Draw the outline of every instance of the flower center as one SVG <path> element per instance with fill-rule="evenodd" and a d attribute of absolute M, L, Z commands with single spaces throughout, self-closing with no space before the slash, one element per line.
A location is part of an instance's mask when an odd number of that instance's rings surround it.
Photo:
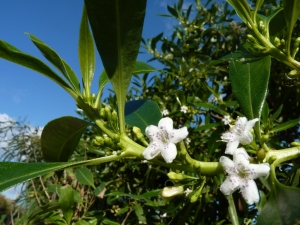
<path fill-rule="evenodd" d="M 165 130 L 163 126 L 161 126 L 160 129 L 161 141 L 164 143 L 168 143 L 169 141 L 169 135 L 167 131 Z"/>

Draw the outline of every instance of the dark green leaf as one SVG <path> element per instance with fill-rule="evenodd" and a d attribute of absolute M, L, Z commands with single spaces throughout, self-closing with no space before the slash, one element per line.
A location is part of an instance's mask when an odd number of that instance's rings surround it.
<path fill-rule="evenodd" d="M 71 84 L 76 92 L 80 94 L 80 84 L 78 79 L 76 75 L 69 65 L 62 59 L 60 57 L 57 53 L 44 43 L 32 34 L 28 34 L 31 40 L 37 47 L 42 53 L 45 57 L 48 60 L 60 71 Z"/>
<path fill-rule="evenodd" d="M 159 121 L 162 117 L 162 115 L 158 106 L 155 101 L 145 100 L 139 100 L 135 101 L 132 101 L 126 102 L 125 113 L 125 120 L 127 124 L 131 126 L 135 126 L 140 128 L 143 133 L 148 125 L 157 125 Z"/>
<path fill-rule="evenodd" d="M 78 181 L 82 184 L 92 186 L 95 190 L 94 181 L 94 176 L 92 172 L 88 169 L 84 167 L 82 167 L 77 169 L 75 175 Z"/>
<path fill-rule="evenodd" d="M 39 206 L 33 209 L 28 216 L 26 222 L 25 221 L 24 225 L 31 224 L 36 221 L 39 220 L 40 216 L 41 216 L 46 213 L 51 212 L 60 208 L 60 207 L 59 203 L 55 201 L 52 201 L 46 205 L 42 206 Z"/>
<path fill-rule="evenodd" d="M 281 131 L 286 130 L 297 125 L 299 123 L 300 119 L 300 118 L 292 120 L 291 120 L 276 126 L 270 131 L 274 132 L 278 132 Z"/>
<path fill-rule="evenodd" d="M 271 116 L 271 120 L 272 122 L 277 119 L 277 118 L 280 114 L 282 110 L 283 106 L 283 104 L 281 104 L 277 111 Z"/>
<path fill-rule="evenodd" d="M 168 5 L 167 8 L 170 14 L 176 18 L 178 18 L 178 12 L 173 8 Z"/>
<path fill-rule="evenodd" d="M 95 60 L 94 41 L 91 33 L 89 27 L 88 19 L 85 6 L 84 5 L 82 16 L 80 27 L 79 46 L 79 60 L 83 83 L 85 90 L 88 92 L 90 91 L 90 87 L 94 76 L 95 66 Z M 86 93 L 86 94 L 90 94 L 91 93 Z"/>
<path fill-rule="evenodd" d="M 222 127 L 219 126 L 211 135 L 209 138 L 208 143 L 208 154 L 210 155 L 214 153 L 216 149 L 220 146 L 221 143 L 220 138 L 222 130 Z"/>
<path fill-rule="evenodd" d="M 282 8 L 272 8 L 271 6 L 271 15 L 269 15 L 268 18 L 270 18 L 269 24 L 269 33 L 270 37 L 271 37 L 277 34 L 283 30 L 286 26 L 286 24 L 284 16 L 284 10 L 283 12 Z M 272 18 L 271 19 L 270 16 L 272 16 Z"/>
<path fill-rule="evenodd" d="M 229 73 L 233 92 L 245 116 L 249 119 L 259 118 L 261 117 L 261 113 L 267 92 L 270 73 L 271 58 L 268 56 L 257 58 L 252 58 L 247 55 L 247 51 L 244 49 L 242 49 L 232 54 L 231 55 Z M 259 123 L 255 123 L 255 130 L 257 135 L 260 135 L 259 128 Z"/>
<path fill-rule="evenodd" d="M 79 220 L 74 224 L 77 225 L 89 225 L 91 224 L 83 220 Z"/>
<path fill-rule="evenodd" d="M 199 127 L 195 129 L 195 131 L 199 131 L 206 130 L 217 127 L 221 125 L 221 123 L 208 123 L 210 124 L 206 124 L 202 126 L 199 126 Z"/>
<path fill-rule="evenodd" d="M 120 119 L 119 120 L 121 133 L 125 132 L 124 114 L 126 97 L 126 93 L 131 79 L 132 73 L 140 45 L 146 6 L 146 0 L 123 0 L 121 1 L 117 0 L 103 1 L 85 0 L 85 3 L 89 20 L 98 51 L 100 55 L 106 72 L 113 86 L 116 95 Z"/>
<path fill-rule="evenodd" d="M 1 40 L 0 41 L 0 58 L 10 61 L 28 68 L 33 70 L 44 75 L 54 81 L 67 91 L 74 99 L 77 99 L 77 95 L 73 89 L 58 75 L 52 70 L 44 63 L 40 60 L 28 54 L 22 52 L 13 46 Z"/>
<path fill-rule="evenodd" d="M 44 128 L 41 137 L 41 142 L 42 152 L 45 160 L 49 162 L 64 162 L 68 161 L 69 157 L 70 157 L 77 146 L 80 139 L 82 135 L 86 129 L 90 124 L 85 121 L 79 119 L 74 117 L 67 116 L 63 117 L 50 121 Z"/>

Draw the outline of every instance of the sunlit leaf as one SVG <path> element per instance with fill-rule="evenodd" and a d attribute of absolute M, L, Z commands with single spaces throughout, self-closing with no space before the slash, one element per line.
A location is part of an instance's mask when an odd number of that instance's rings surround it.
<path fill-rule="evenodd" d="M 77 169 L 75 175 L 78 181 L 82 184 L 92 186 L 95 190 L 94 180 L 94 176 L 92 172 L 88 169 L 84 167 L 82 167 Z"/>
<path fill-rule="evenodd" d="M 271 131 L 273 132 L 277 132 L 281 131 L 286 130 L 297 125 L 299 123 L 300 119 L 300 118 L 292 120 L 291 120 L 276 126 L 274 128 L 273 127 Z"/>
<path fill-rule="evenodd" d="M 7 60 L 20 65 L 26 67 L 44 75 L 54 81 L 58 84 L 64 89 L 75 99 L 77 98 L 77 95 L 75 91 L 70 87 L 68 83 L 67 83 L 48 66 L 45 63 L 38 59 L 28 54 L 22 52 L 13 46 L 1 40 L 0 41 L 0 58 Z"/>

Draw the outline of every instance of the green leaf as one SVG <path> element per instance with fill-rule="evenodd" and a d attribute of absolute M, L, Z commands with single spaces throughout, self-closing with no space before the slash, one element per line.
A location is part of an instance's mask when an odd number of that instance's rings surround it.
<path fill-rule="evenodd" d="M 220 126 L 222 124 L 219 122 L 217 123 L 212 123 L 206 124 L 202 126 L 199 126 L 199 127 L 195 129 L 195 131 L 199 131 L 206 130 Z"/>
<path fill-rule="evenodd" d="M 145 100 L 135 100 L 137 101 L 132 101 L 126 102 L 125 113 L 125 120 L 128 125 L 133 126 L 139 127 L 143 133 L 144 133 L 147 126 L 152 125 L 157 125 L 159 121 L 162 117 L 162 115 L 158 106 L 155 101 Z"/>
<path fill-rule="evenodd" d="M 229 74 L 231 80 L 233 92 L 245 116 L 249 119 L 259 118 L 261 117 L 261 113 L 267 92 L 270 73 L 271 58 L 268 56 L 257 58 L 250 58 L 245 49 L 241 49 L 236 52 L 230 55 L 231 59 L 230 61 Z M 257 135 L 260 135 L 259 128 L 259 123 L 255 123 L 255 130 Z"/>
<path fill-rule="evenodd" d="M 283 104 L 281 104 L 277 111 L 272 115 L 270 119 L 272 122 L 277 119 L 277 118 L 280 114 L 282 110 L 283 106 Z"/>
<path fill-rule="evenodd" d="M 250 11 L 249 7 L 245 7 L 244 1 L 236 0 L 227 0 L 227 1 L 235 10 L 238 16 L 246 23 L 248 22 L 247 18 L 247 14 L 250 18 Z"/>
<path fill-rule="evenodd" d="M 106 218 L 102 221 L 103 224 L 108 225 L 121 225 L 121 224 L 110 220 Z"/>
<path fill-rule="evenodd" d="M 270 131 L 273 132 L 277 132 L 281 131 L 286 130 L 297 125 L 299 123 L 300 119 L 300 118 L 292 120 L 291 120 L 276 126 Z"/>
<path fill-rule="evenodd" d="M 137 55 L 139 50 L 146 7 L 146 0 L 123 0 L 121 1 L 117 0 L 103 1 L 85 0 L 85 3 L 89 20 L 98 51 L 100 55 L 106 72 L 113 86 L 116 95 L 120 119 L 119 120 L 121 133 L 125 133 L 124 110 L 126 98 L 126 94 L 131 78 Z"/>
<path fill-rule="evenodd" d="M 145 218 L 143 209 L 140 204 L 135 204 L 134 208 L 136 216 L 139 218 L 137 219 L 143 223 L 147 222 L 146 221 L 146 216 Z"/>
<path fill-rule="evenodd" d="M 0 41 L 0 58 L 7 60 L 20 65 L 26 67 L 44 75 L 54 81 L 58 84 L 64 89 L 75 99 L 77 99 L 77 94 L 69 85 L 66 81 L 65 81 L 45 64 L 45 63 L 38 59 L 28 54 L 22 52 L 13 46 L 1 40 Z"/>
<path fill-rule="evenodd" d="M 270 224 L 275 225 L 282 225 L 295 224 L 295 222 L 300 220 L 300 213 L 299 215 L 300 207 L 299 203 L 296 199 L 300 199 L 300 188 L 288 187 L 283 185 L 279 183 L 276 177 L 275 168 L 274 164 L 271 167 L 271 173 L 270 178 L 272 181 L 272 188 L 270 196 L 267 202 L 260 213 L 257 224 L 260 225 Z"/>
<path fill-rule="evenodd" d="M 68 185 L 63 186 L 58 190 L 59 196 L 59 203 L 62 210 L 67 210 L 73 207 L 74 203 L 75 203 L 74 198 L 73 189 L 70 185 L 66 184 Z"/>
<path fill-rule="evenodd" d="M 150 65 L 146 63 L 140 61 L 136 61 L 134 67 L 132 74 L 134 75 L 139 74 L 148 73 L 156 71 L 156 69 Z M 105 86 L 109 81 L 109 79 L 105 70 L 103 70 L 100 76 L 99 83 L 99 91 L 102 92 L 102 91 Z"/>
<path fill-rule="evenodd" d="M 210 155 L 214 153 L 217 148 L 221 145 L 220 138 L 222 130 L 222 127 L 219 126 L 211 135 L 209 138 L 208 143 L 208 154 Z"/>
<path fill-rule="evenodd" d="M 41 137 L 41 142 L 42 152 L 45 160 L 49 162 L 66 162 L 72 154 L 77 146 L 82 135 L 90 124 L 85 121 L 79 119 L 74 117 L 67 116 L 63 117 L 50 121 L 44 128 Z"/>
<path fill-rule="evenodd" d="M 286 48 L 287 52 L 290 52 L 290 43 L 293 30 L 300 13 L 300 1 L 298 0 L 283 0 L 283 4 L 285 19 L 287 27 L 287 38 L 286 42 L 287 42 Z"/>
<path fill-rule="evenodd" d="M 80 27 L 79 44 L 79 59 L 82 78 L 86 96 L 90 96 L 90 87 L 94 76 L 95 68 L 95 63 L 96 59 L 95 58 L 94 41 L 91 33 L 89 27 L 87 14 L 85 6 L 84 5 L 82 16 Z"/>
<path fill-rule="evenodd" d="M 91 224 L 83 220 L 79 220 L 74 224 L 77 225 L 89 225 Z"/>
<path fill-rule="evenodd" d="M 88 169 L 84 167 L 82 167 L 77 169 L 75 175 L 78 181 L 82 184 L 92 186 L 95 190 L 94 180 L 94 176 L 92 172 Z"/>
<path fill-rule="evenodd" d="M 167 9 L 171 15 L 175 17 L 176 18 L 178 18 L 178 12 L 173 8 L 168 5 L 167 4 Z"/>
<path fill-rule="evenodd" d="M 60 207 L 59 203 L 55 201 L 52 201 L 47 204 L 48 205 L 40 206 L 39 206 L 33 209 L 28 216 L 24 224 L 24 225 L 31 224 L 36 221 L 39 220 L 40 216 L 41 216 L 46 213 L 51 212 L 60 208 Z"/>
<path fill-rule="evenodd" d="M 57 53 L 43 42 L 33 35 L 32 34 L 28 34 L 31 40 L 41 52 L 49 62 L 51 62 L 64 76 L 70 83 L 75 91 L 79 94 L 80 92 L 80 84 L 78 79 L 76 75 L 70 66 L 62 59 L 60 57 Z"/>

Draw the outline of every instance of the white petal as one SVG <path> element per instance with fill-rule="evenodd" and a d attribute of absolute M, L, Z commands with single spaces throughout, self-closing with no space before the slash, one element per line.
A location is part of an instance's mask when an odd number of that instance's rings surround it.
<path fill-rule="evenodd" d="M 151 142 L 149 146 L 146 148 L 142 154 L 143 155 L 145 159 L 150 160 L 157 156 L 160 152 L 161 151 L 161 147 L 160 143 L 156 142 Z"/>
<path fill-rule="evenodd" d="M 250 131 L 253 126 L 254 126 L 257 121 L 259 121 L 259 119 L 257 118 L 252 120 L 251 120 L 246 123 L 245 130 L 246 130 Z"/>
<path fill-rule="evenodd" d="M 246 126 L 247 122 L 248 121 L 246 117 L 239 117 L 235 124 L 235 128 L 237 129 L 241 129 L 244 130 Z"/>
<path fill-rule="evenodd" d="M 232 160 L 225 156 L 221 156 L 219 161 L 223 168 L 224 168 L 225 172 L 229 174 L 229 175 L 234 174 L 236 174 L 236 171 L 234 166 L 234 162 Z"/>
<path fill-rule="evenodd" d="M 150 140 L 150 142 L 159 140 L 158 136 L 159 138 L 160 136 L 160 130 L 157 126 L 151 125 L 149 127 L 148 125 L 145 131 L 146 135 Z"/>
<path fill-rule="evenodd" d="M 270 165 L 268 163 L 265 163 L 261 164 L 250 164 L 248 167 L 250 173 L 249 176 L 250 178 L 255 179 L 259 177 L 263 176 L 265 177 L 269 175 L 270 169 Z"/>
<path fill-rule="evenodd" d="M 242 134 L 242 136 L 240 136 L 239 142 L 244 145 L 250 144 L 253 140 L 253 136 L 251 132 L 246 130 L 244 130 Z"/>
<path fill-rule="evenodd" d="M 172 143 L 169 143 L 165 145 L 164 146 L 161 151 L 161 153 L 164 159 L 167 163 L 172 163 L 174 159 L 175 159 L 177 154 L 177 150 L 176 145 Z"/>
<path fill-rule="evenodd" d="M 168 134 L 172 132 L 173 130 L 173 120 L 171 118 L 167 117 L 163 118 L 159 121 L 158 126 L 158 127 L 160 130 L 164 130 L 167 131 Z"/>
<path fill-rule="evenodd" d="M 232 141 L 228 142 L 226 147 L 225 154 L 229 154 L 233 155 L 235 150 L 236 150 L 239 144 L 239 141 L 237 140 Z"/>
<path fill-rule="evenodd" d="M 221 137 L 222 141 L 226 142 L 238 140 L 239 138 L 239 136 L 235 133 L 230 131 L 226 131 L 228 132 L 223 133 Z"/>
<path fill-rule="evenodd" d="M 220 187 L 220 191 L 225 195 L 229 195 L 231 194 L 238 189 L 240 184 L 240 180 L 238 176 L 230 175 L 232 176 L 228 176 L 225 180 Z"/>
<path fill-rule="evenodd" d="M 233 159 L 235 166 L 239 164 L 241 164 L 245 166 L 249 165 L 250 163 L 249 161 L 250 157 L 244 148 L 238 148 L 234 151 L 233 158 Z"/>
<path fill-rule="evenodd" d="M 243 197 L 247 203 L 248 204 L 250 205 L 254 203 L 258 203 L 259 201 L 259 195 L 257 187 L 255 182 L 253 181 L 255 180 L 247 180 L 245 179 L 243 183 L 242 185 L 241 183 L 240 192 L 241 192 Z"/>
<path fill-rule="evenodd" d="M 168 134 L 170 139 L 168 140 L 173 143 L 177 143 L 182 140 L 186 138 L 188 134 L 188 132 L 187 127 L 183 127 L 179 129 L 173 129 L 173 131 L 172 132 Z"/>

